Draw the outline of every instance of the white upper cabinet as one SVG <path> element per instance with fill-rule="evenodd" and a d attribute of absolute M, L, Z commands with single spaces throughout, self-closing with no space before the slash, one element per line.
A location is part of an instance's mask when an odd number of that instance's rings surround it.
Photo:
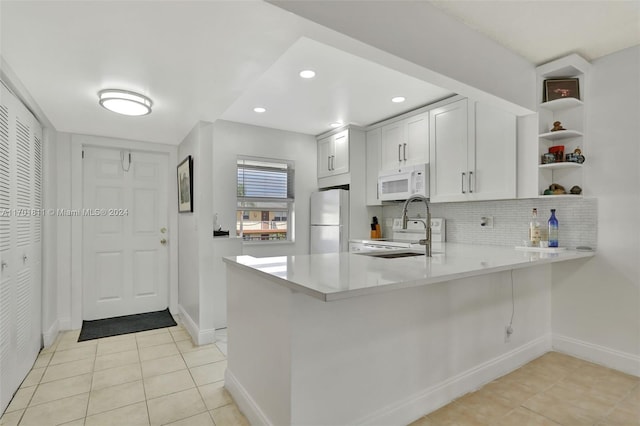
<path fill-rule="evenodd" d="M 493 107 L 466 99 L 463 99 L 430 111 L 430 189 L 432 202 L 444 202 L 501 199 L 515 198 L 516 192 L 516 117 L 512 114 Z"/>
<path fill-rule="evenodd" d="M 332 169 L 331 171 L 333 175 L 345 173 L 349 172 L 350 159 L 349 156 L 349 131 L 346 130 L 333 136 L 333 152 Z"/>
<path fill-rule="evenodd" d="M 404 166 L 429 162 L 429 117 L 428 113 L 421 113 L 387 125 L 381 128 L 381 170 L 388 170 Z"/>
<path fill-rule="evenodd" d="M 318 154 L 317 159 L 318 163 L 317 170 L 317 175 L 318 179 L 350 172 L 349 171 L 349 134 L 347 129 L 343 131 L 319 140 L 318 141 Z"/>
<path fill-rule="evenodd" d="M 444 201 L 464 201 L 468 199 L 469 183 L 468 150 L 468 102 L 466 98 L 430 111 L 430 156 L 432 160 L 430 166 L 430 187 L 431 201 L 435 202 Z"/>
<path fill-rule="evenodd" d="M 480 200 L 511 199 L 516 197 L 517 132 L 516 127 L 516 115 L 484 103 L 475 102 L 474 108 L 475 116 L 475 144 L 474 158 L 469 160 L 473 167 L 473 177 L 472 182 L 473 198 Z"/>
<path fill-rule="evenodd" d="M 370 206 L 373 205 L 381 205 L 378 192 L 378 174 L 381 168 L 380 165 L 381 128 L 379 127 L 366 132 L 366 204 Z"/>
<path fill-rule="evenodd" d="M 320 178 L 325 177 L 331 175 L 331 161 L 333 152 L 332 141 L 332 137 L 330 136 L 325 138 L 318 140 L 317 146 L 318 150 L 317 157 L 317 177 Z"/>

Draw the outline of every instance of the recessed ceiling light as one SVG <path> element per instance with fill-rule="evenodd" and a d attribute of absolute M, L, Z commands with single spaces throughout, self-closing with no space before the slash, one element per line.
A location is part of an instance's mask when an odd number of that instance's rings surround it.
<path fill-rule="evenodd" d="M 109 110 L 121 114 L 131 116 L 140 116 L 149 114 L 151 111 L 152 102 L 148 97 L 131 91 L 116 89 L 107 89 L 99 91 L 99 104 Z"/>
<path fill-rule="evenodd" d="M 340 121 L 337 121 L 332 123 L 329 125 L 333 128 L 336 128 L 342 126 L 344 123 Z"/>
<path fill-rule="evenodd" d="M 401 103 L 405 101 L 405 97 L 399 96 L 391 99 L 392 102 L 397 103 Z"/>
<path fill-rule="evenodd" d="M 315 71 L 311 70 L 304 70 L 299 73 L 300 77 L 307 79 L 311 79 L 311 78 L 315 77 L 316 74 Z"/>
<path fill-rule="evenodd" d="M 262 113 L 266 112 L 266 109 L 262 107 L 256 107 L 252 110 L 257 113 Z"/>

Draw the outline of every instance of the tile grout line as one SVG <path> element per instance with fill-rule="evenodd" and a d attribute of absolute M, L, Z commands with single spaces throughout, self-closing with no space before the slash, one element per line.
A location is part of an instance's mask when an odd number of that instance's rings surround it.
<path fill-rule="evenodd" d="M 534 414 L 542 417 L 548 420 L 561 426 L 564 426 L 551 418 L 550 418 L 543 414 L 530 409 L 529 408 L 524 406 L 525 405 L 521 405 L 517 408 L 522 408 Z"/>
<path fill-rule="evenodd" d="M 93 363 L 91 373 L 91 377 L 89 389 L 89 396 L 88 396 L 86 405 L 85 410 L 85 414 L 83 420 L 83 426 L 86 422 L 86 419 L 88 415 L 88 407 L 90 402 L 92 398 L 93 388 L 93 383 L 95 371 L 95 367 L 98 355 L 98 347 L 100 340 L 101 339 L 95 339 L 99 341 L 96 344 L 96 351 L 95 355 L 93 359 Z"/>
<path fill-rule="evenodd" d="M 179 353 L 181 358 L 185 364 L 190 377 L 194 384 L 195 388 L 198 393 L 205 408 L 205 412 L 209 415 L 209 417 L 215 426 L 215 422 L 209 412 L 207 405 L 196 381 L 192 374 L 191 369 L 184 358 L 184 353 L 178 348 Z M 175 338 L 171 332 L 170 333 L 172 338 L 177 347 L 177 341 L 175 341 Z M 202 414 L 203 413 L 198 413 L 194 415 Z M 179 419 L 178 421 L 183 419 Z M 192 417 L 194 416 L 189 416 Z"/>
<path fill-rule="evenodd" d="M 148 420 L 150 426 L 151 424 L 151 418 L 149 409 L 147 396 L 145 382 L 144 372 L 142 366 L 142 360 L 140 354 L 140 347 L 139 347 L 137 335 L 134 334 L 134 337 L 136 345 L 136 351 L 138 355 L 138 359 L 140 364 L 140 368 L 144 398 L 145 405 L 147 414 L 147 418 Z"/>
<path fill-rule="evenodd" d="M 634 386 L 623 396 L 610 408 L 604 416 L 599 419 L 600 421 L 604 420 L 614 411 L 621 405 L 621 403 L 625 401 L 627 397 L 629 397 L 636 389 L 640 389 L 640 383 Z"/>

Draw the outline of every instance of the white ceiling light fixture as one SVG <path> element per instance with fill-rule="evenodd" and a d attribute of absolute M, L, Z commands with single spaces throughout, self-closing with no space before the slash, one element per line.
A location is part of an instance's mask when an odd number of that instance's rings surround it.
<path fill-rule="evenodd" d="M 266 112 L 266 109 L 263 107 L 256 107 L 252 110 L 257 113 L 262 113 Z"/>
<path fill-rule="evenodd" d="M 301 78 L 308 79 L 314 78 L 316 75 L 315 71 L 311 70 L 304 70 L 299 73 L 299 74 Z"/>
<path fill-rule="evenodd" d="M 106 89 L 99 92 L 99 104 L 106 109 L 119 114 L 131 116 L 141 116 L 151 114 L 153 102 L 148 97 L 131 91 L 116 89 Z"/>
<path fill-rule="evenodd" d="M 395 103 L 401 103 L 405 101 L 406 100 L 405 97 L 399 96 L 395 97 L 390 100 Z"/>

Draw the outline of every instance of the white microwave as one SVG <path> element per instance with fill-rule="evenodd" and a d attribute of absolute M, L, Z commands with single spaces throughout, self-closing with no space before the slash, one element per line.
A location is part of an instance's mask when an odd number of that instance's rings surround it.
<path fill-rule="evenodd" d="M 400 167 L 396 169 L 380 172 L 378 178 L 378 195 L 380 200 L 384 201 L 405 200 L 413 195 L 421 195 L 425 197 L 429 197 L 429 168 L 428 164 L 420 164 L 418 165 Z"/>

